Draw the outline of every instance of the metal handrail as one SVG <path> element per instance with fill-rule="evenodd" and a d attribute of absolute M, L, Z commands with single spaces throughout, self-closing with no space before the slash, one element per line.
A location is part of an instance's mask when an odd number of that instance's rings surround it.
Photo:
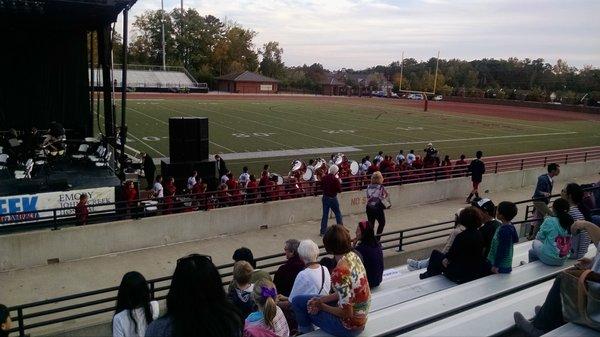
<path fill-rule="evenodd" d="M 10 312 L 17 312 L 16 316 L 12 317 L 13 321 L 17 322 L 18 326 L 12 329 L 11 332 L 19 332 L 19 336 L 24 337 L 26 331 L 34 328 L 63 322 L 113 311 L 113 306 L 58 318 L 30 324 L 25 324 L 25 320 L 98 305 L 117 300 L 115 296 L 74 304 L 52 309 L 48 309 L 24 315 L 23 310 L 88 297 L 95 296 L 118 291 L 118 286 L 107 288 L 60 297 L 16 306 L 9 308 Z M 406 229 L 387 232 L 379 235 L 382 246 L 382 250 L 395 249 L 400 252 L 407 246 L 447 237 L 454 226 L 447 226 L 455 223 L 454 219 L 432 224 L 413 227 Z M 156 287 L 158 283 L 166 282 L 171 280 L 171 275 L 148 280 L 153 298 L 159 300 L 164 299 L 166 295 L 156 296 L 157 292 L 163 292 L 169 289 L 170 285 Z M 283 258 L 286 253 L 278 253 L 255 258 L 257 262 Z M 540 220 L 529 218 L 530 212 L 528 204 L 523 221 L 513 221 L 513 224 L 522 224 Z M 285 259 L 256 266 L 262 269 L 278 266 L 285 263 Z M 217 266 L 218 270 L 229 269 L 233 267 L 233 262 Z M 531 203 L 540 198 L 517 201 L 515 204 Z M 222 279 L 232 276 L 232 272 L 221 272 Z M 321 244 L 319 256 L 327 255 Z M 584 189 L 588 191 L 600 189 L 599 186 Z M 549 198 L 557 198 L 560 194 L 554 194 Z M 407 235 L 404 233 L 419 231 L 419 232 Z M 426 230 L 437 226 L 438 229 Z M 406 243 L 405 239 L 414 239 Z M 276 271 L 272 270 L 268 272 L 272 274 Z M 224 281 L 223 286 L 229 283 Z"/>
<path fill-rule="evenodd" d="M 321 183 L 317 182 L 286 183 L 282 185 L 268 186 L 260 186 L 254 191 L 242 188 L 228 190 L 228 195 L 222 195 L 217 191 L 213 191 L 196 194 L 181 194 L 171 197 L 138 199 L 131 201 L 120 201 L 112 203 L 104 203 L 91 205 L 95 207 L 108 206 L 115 206 L 111 210 L 89 211 L 88 223 L 95 223 L 127 218 L 136 218 L 150 216 L 155 216 L 159 213 L 167 214 L 191 211 L 207 211 L 211 209 L 311 196 L 317 196 L 322 194 Z M 57 229 L 61 226 L 77 224 L 74 218 L 75 207 L 42 209 L 34 212 L 22 212 L 3 214 L 1 218 L 14 220 L 4 221 L 4 225 L 0 227 L 0 234 L 30 229 L 49 228 Z M 509 158 L 486 162 L 487 172 L 494 173 L 525 169 L 537 167 L 543 167 L 552 162 L 586 162 L 590 160 L 600 159 L 600 149 L 594 148 L 589 148 L 582 152 L 556 153 L 552 151 L 546 155 L 532 155 L 526 159 L 520 158 Z M 468 176 L 467 165 L 416 169 L 383 173 L 384 179 L 384 185 L 388 186 L 442 180 Z M 342 178 L 342 191 L 355 191 L 364 189 L 371 181 L 367 175 Z M 159 201 L 161 209 L 156 212 L 149 212 L 139 204 L 151 200 Z M 36 215 L 35 222 L 29 223 L 21 223 L 26 217 Z M 193 206 L 186 206 L 180 200 L 188 197 Z M 40 213 L 53 213 L 46 216 L 39 216 Z M 128 206 L 131 202 L 136 204 L 132 207 Z"/>

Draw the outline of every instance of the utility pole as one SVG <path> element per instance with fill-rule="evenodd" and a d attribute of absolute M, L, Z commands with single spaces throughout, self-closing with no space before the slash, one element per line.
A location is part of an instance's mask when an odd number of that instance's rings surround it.
<path fill-rule="evenodd" d="M 164 20 L 165 22 L 164 13 L 164 0 L 161 0 L 161 3 L 162 29 L 161 33 L 162 37 L 162 55 L 163 71 L 166 71 L 166 60 L 165 41 L 165 27 Z"/>
<path fill-rule="evenodd" d="M 404 56 L 404 52 L 402 52 L 401 61 L 400 67 L 401 66 L 400 76 L 399 91 L 403 90 L 402 89 L 403 72 L 403 64 Z"/>
<path fill-rule="evenodd" d="M 438 73 L 439 59 L 440 53 L 438 50 L 436 61 L 436 66 L 435 70 L 434 81 L 433 93 L 435 96 L 436 92 L 437 78 Z"/>
<path fill-rule="evenodd" d="M 183 0 L 181 0 L 181 6 L 180 4 L 181 10 L 182 16 L 183 14 L 184 8 L 183 4 Z"/>

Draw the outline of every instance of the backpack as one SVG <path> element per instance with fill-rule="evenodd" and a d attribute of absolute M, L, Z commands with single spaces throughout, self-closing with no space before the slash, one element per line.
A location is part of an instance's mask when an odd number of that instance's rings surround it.
<path fill-rule="evenodd" d="M 571 249 L 572 244 L 572 240 L 570 236 L 557 236 L 555 240 L 555 242 L 559 252 L 559 257 L 562 258 L 568 256 Z"/>

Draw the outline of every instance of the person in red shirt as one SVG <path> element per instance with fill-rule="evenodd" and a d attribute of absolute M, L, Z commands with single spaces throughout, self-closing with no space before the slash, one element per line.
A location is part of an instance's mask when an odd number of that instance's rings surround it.
<path fill-rule="evenodd" d="M 75 209 L 76 225 L 79 226 L 86 225 L 87 223 L 88 218 L 89 214 L 89 210 L 87 204 L 88 198 L 87 194 L 81 194 L 79 203 L 76 205 Z"/>
<path fill-rule="evenodd" d="M 171 214 L 174 206 L 175 197 L 176 191 L 176 187 L 174 183 L 174 179 L 173 177 L 169 177 L 166 182 L 164 188 L 164 194 L 165 210 L 162 214 Z"/>
<path fill-rule="evenodd" d="M 197 205 L 199 209 L 205 209 L 206 205 L 206 198 L 207 200 L 208 196 L 206 193 L 207 185 L 203 182 L 201 178 L 197 178 L 197 182 L 193 186 L 191 192 L 193 198 L 197 200 Z"/>
<path fill-rule="evenodd" d="M 449 155 L 446 155 L 441 163 L 441 165 L 443 173 L 443 177 L 445 178 L 449 178 L 451 177 L 452 165 Z"/>
<path fill-rule="evenodd" d="M 379 160 L 377 159 L 376 158 L 373 162 L 373 163 L 367 170 L 367 175 L 370 175 L 380 170 L 379 164 Z"/>
<path fill-rule="evenodd" d="M 219 201 L 219 207 L 225 207 L 229 206 L 230 202 L 230 195 L 228 191 L 228 186 L 223 183 L 219 185 L 217 193 L 218 203 Z"/>
<path fill-rule="evenodd" d="M 422 169 L 424 165 L 423 161 L 421 157 L 422 156 L 416 156 L 416 158 L 412 165 L 416 169 Z"/>
<path fill-rule="evenodd" d="M 463 154 L 461 154 L 460 159 L 455 162 L 454 168 L 453 173 L 454 171 L 453 177 L 467 176 L 467 168 L 468 164 L 466 160 L 465 161 L 466 156 Z"/>
<path fill-rule="evenodd" d="M 138 197 L 138 193 L 136 189 L 135 188 L 133 181 L 128 180 L 125 184 L 123 192 L 124 196 L 124 199 L 126 202 L 127 213 L 130 214 L 136 205 L 136 201 Z"/>
<path fill-rule="evenodd" d="M 323 195 L 322 199 L 323 211 L 321 223 L 320 234 L 322 236 L 324 235 L 327 229 L 329 212 L 331 210 L 334 212 L 337 224 L 342 224 L 342 215 L 339 206 L 339 202 L 336 195 L 341 192 L 341 182 L 336 176 L 339 170 L 336 164 L 329 167 L 329 173 L 323 177 L 321 182 L 322 184 Z"/>
<path fill-rule="evenodd" d="M 250 175 L 249 181 L 246 187 L 246 199 L 247 203 L 253 203 L 257 200 L 258 196 L 258 181 L 257 183 L 256 178 L 254 175 Z"/>
<path fill-rule="evenodd" d="M 228 189 L 228 190 L 231 196 L 232 205 L 237 205 L 241 204 L 241 194 L 240 185 L 237 179 L 236 180 L 232 173 L 227 173 L 228 181 L 226 182 Z"/>
<path fill-rule="evenodd" d="M 269 174 L 267 170 L 263 170 L 258 186 L 260 191 L 262 201 L 264 202 L 268 201 L 269 196 L 268 193 L 268 187 L 270 179 L 269 178 Z"/>

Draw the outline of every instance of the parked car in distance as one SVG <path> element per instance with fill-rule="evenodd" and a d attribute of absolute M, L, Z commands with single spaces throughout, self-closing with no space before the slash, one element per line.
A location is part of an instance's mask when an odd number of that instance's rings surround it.
<path fill-rule="evenodd" d="M 419 94 L 413 93 L 407 96 L 408 99 L 413 100 L 423 100 L 423 94 Z"/>
<path fill-rule="evenodd" d="M 443 96 L 441 95 L 435 95 L 433 98 L 434 101 L 439 101 L 443 100 Z"/>

